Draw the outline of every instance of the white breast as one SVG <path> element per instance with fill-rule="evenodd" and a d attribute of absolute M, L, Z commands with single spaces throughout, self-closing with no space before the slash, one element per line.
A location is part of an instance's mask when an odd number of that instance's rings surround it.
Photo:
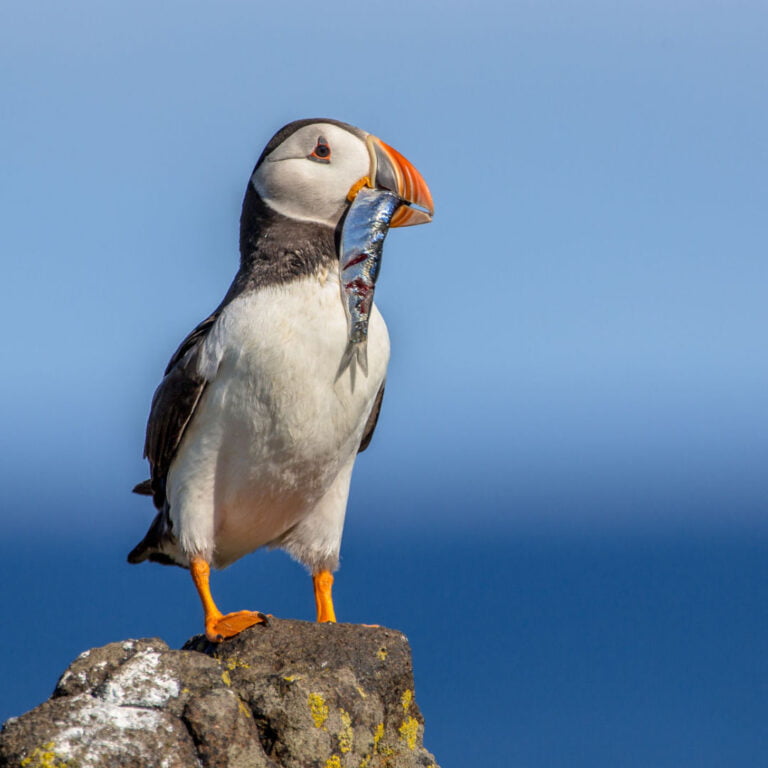
<path fill-rule="evenodd" d="M 371 407 L 384 378 L 389 354 L 389 340 L 383 319 L 375 308 L 370 320 L 368 349 L 369 369 L 367 378 L 358 368 L 353 390 L 349 371 L 337 377 L 340 362 L 347 345 L 348 329 L 336 271 L 325 276 L 308 278 L 259 290 L 234 300 L 223 311 L 206 342 L 202 363 L 211 380 L 188 428 L 168 476 L 168 495 L 174 528 L 183 552 L 206 556 L 217 565 L 225 565 L 252 550 L 274 541 L 319 508 L 331 521 L 341 532 L 350 472 Z M 345 488 L 339 490 L 343 475 Z"/>

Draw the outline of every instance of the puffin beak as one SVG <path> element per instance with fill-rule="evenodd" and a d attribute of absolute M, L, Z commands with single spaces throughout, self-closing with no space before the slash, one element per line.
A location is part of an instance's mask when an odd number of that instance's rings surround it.
<path fill-rule="evenodd" d="M 368 135 L 367 142 L 371 158 L 371 176 L 374 188 L 392 191 L 402 199 L 404 203 L 395 213 L 390 223 L 390 227 L 411 226 L 431 222 L 434 211 L 434 206 L 430 190 L 419 172 L 405 157 L 373 135 Z"/>

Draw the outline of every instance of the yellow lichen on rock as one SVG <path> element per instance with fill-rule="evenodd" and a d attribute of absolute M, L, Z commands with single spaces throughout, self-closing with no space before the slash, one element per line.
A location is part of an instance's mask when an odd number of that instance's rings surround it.
<path fill-rule="evenodd" d="M 383 723 L 379 723 L 374 730 L 373 739 L 373 744 L 371 753 L 366 755 L 360 763 L 359 768 L 368 768 L 373 756 L 374 755 L 380 753 L 380 744 L 385 732 Z M 384 750 L 385 753 L 392 750 Z"/>
<path fill-rule="evenodd" d="M 402 695 L 401 700 L 403 711 L 407 714 L 408 711 L 413 700 L 413 693 L 410 689 L 406 689 Z"/>
<path fill-rule="evenodd" d="M 241 714 L 248 718 L 253 717 L 249 709 L 245 703 L 241 699 L 238 702 L 238 708 Z"/>
<path fill-rule="evenodd" d="M 386 757 L 394 755 L 394 750 L 390 747 L 382 743 L 383 738 L 385 734 L 384 724 L 380 723 L 377 727 L 374 736 L 374 752 Z"/>
<path fill-rule="evenodd" d="M 387 659 L 388 652 L 386 648 L 383 647 L 378 650 L 377 655 L 378 658 L 383 661 Z"/>
<path fill-rule="evenodd" d="M 221 678 L 225 685 L 229 687 L 231 686 L 231 678 L 228 671 L 226 670 L 222 673 Z"/>
<path fill-rule="evenodd" d="M 342 727 L 338 734 L 339 748 L 342 754 L 346 754 L 352 750 L 354 741 L 354 732 L 352 728 L 352 719 L 348 712 L 342 708 L 340 710 L 340 718 L 342 723 Z"/>
<path fill-rule="evenodd" d="M 402 723 L 399 729 L 400 738 L 406 743 L 409 749 L 414 750 L 416 746 L 419 724 L 417 720 L 413 717 L 409 715 Z"/>
<path fill-rule="evenodd" d="M 69 761 L 65 760 L 55 753 L 54 748 L 54 742 L 48 742 L 41 747 L 35 748 L 33 752 L 22 760 L 20 764 L 21 768 L 71 768 L 74 764 Z"/>
<path fill-rule="evenodd" d="M 239 659 L 239 658 L 234 657 L 227 662 L 227 668 L 230 672 L 236 669 L 236 668 L 249 669 L 251 668 L 249 664 Z"/>
<path fill-rule="evenodd" d="M 315 693 L 310 693 L 308 697 L 308 704 L 311 716 L 316 728 L 323 728 L 329 714 L 329 709 L 322 695 Z"/>
<path fill-rule="evenodd" d="M 324 768 L 342 768 L 341 758 L 337 755 L 334 754 L 326 760 Z"/>

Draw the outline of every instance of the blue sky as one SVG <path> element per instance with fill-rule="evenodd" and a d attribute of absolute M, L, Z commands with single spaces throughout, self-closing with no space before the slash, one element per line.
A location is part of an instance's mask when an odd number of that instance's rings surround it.
<path fill-rule="evenodd" d="M 647 515 L 622 495 L 673 501 L 673 516 L 716 517 L 725 498 L 739 524 L 760 525 L 766 496 L 762 469 L 768 456 L 768 359 L 764 353 L 765 303 L 766 103 L 764 88 L 766 15 L 758 3 L 569 3 L 391 4 L 376 10 L 362 3 L 295 4 L 291 12 L 246 2 L 134 4 L 10 2 L 0 12 L 2 87 L 4 309 L 14 328 L 6 337 L 3 449 L 6 493 L 34 488 L 41 523 L 102 525 L 84 507 L 116 502 L 117 494 L 145 474 L 139 452 L 149 399 L 164 363 L 180 338 L 219 301 L 236 267 L 239 206 L 251 166 L 274 129 L 296 117 L 323 115 L 344 119 L 382 136 L 414 161 L 432 186 L 438 210 L 434 225 L 395 233 L 389 240 L 378 297 L 394 337 L 393 365 L 376 453 L 357 472 L 384 494 L 394 472 L 406 487 L 430 496 L 438 479 L 455 484 L 451 497 L 473 485 L 511 500 L 501 517 L 494 504 L 477 505 L 475 515 L 490 526 L 524 524 L 541 516 L 573 523 L 560 491 L 604 522 Z M 49 490 L 86 501 L 71 522 L 49 514 Z M 461 526 L 461 515 L 439 521 Z"/>
<path fill-rule="evenodd" d="M 386 400 L 374 443 L 356 467 L 350 511 L 359 536 L 405 536 L 413 546 L 440 536 L 522 536 L 740 533 L 766 542 L 768 403 L 766 211 L 768 207 L 767 12 L 761 2 L 430 2 L 348 3 L 162 2 L 6 2 L 0 7 L 0 291 L 5 321 L 0 409 L 0 514 L 10 545 L 36 537 L 41 553 L 63 540 L 72 553 L 80 536 L 99 536 L 117 552 L 131 547 L 152 515 L 146 500 L 127 493 L 147 472 L 140 454 L 148 405 L 166 361 L 184 334 L 217 305 L 236 270 L 238 219 L 247 177 L 265 142 L 285 122 L 307 116 L 331 116 L 372 131 L 412 160 L 432 187 L 437 213 L 432 225 L 394 232 L 389 236 L 376 298 L 389 324 L 393 348 Z M 135 577 L 138 590 L 178 577 L 158 569 Z M 19 572 L 7 577 L 20 596 L 36 576 Z M 71 638 L 71 656 L 96 641 L 86 631 Z M 168 634 L 161 621 L 141 631 Z"/>

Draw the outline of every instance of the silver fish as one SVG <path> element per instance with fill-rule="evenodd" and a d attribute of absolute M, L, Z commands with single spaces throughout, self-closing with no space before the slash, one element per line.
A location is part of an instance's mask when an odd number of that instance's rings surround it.
<path fill-rule="evenodd" d="M 403 200 L 392 192 L 364 187 L 358 193 L 350 207 L 342 228 L 340 254 L 341 294 L 348 320 L 349 332 L 349 341 L 339 368 L 337 378 L 349 367 L 353 389 L 357 363 L 367 377 L 368 372 L 367 349 L 368 324 L 374 296 L 375 284 L 380 268 L 384 240 L 388 232 L 391 219 L 398 208 L 403 204 Z"/>

